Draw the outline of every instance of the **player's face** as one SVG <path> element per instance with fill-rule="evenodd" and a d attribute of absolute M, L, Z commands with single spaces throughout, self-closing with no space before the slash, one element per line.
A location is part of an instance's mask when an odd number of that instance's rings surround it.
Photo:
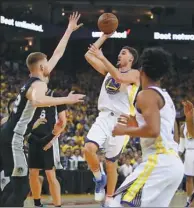
<path fill-rule="evenodd" d="M 133 57 L 131 53 L 130 54 L 129 50 L 125 49 L 122 49 L 119 54 L 118 57 L 117 66 L 122 67 L 126 66 L 130 63 L 132 63 L 133 59 Z"/>

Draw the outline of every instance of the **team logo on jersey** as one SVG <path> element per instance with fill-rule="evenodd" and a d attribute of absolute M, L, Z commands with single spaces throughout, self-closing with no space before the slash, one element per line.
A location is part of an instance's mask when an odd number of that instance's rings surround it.
<path fill-rule="evenodd" d="M 20 167 L 17 169 L 18 173 L 18 174 L 22 174 L 23 173 L 23 169 L 24 168 Z"/>
<path fill-rule="evenodd" d="M 114 94 L 118 93 L 121 86 L 121 84 L 116 82 L 114 78 L 110 77 L 109 76 L 105 82 L 105 88 L 108 94 Z"/>

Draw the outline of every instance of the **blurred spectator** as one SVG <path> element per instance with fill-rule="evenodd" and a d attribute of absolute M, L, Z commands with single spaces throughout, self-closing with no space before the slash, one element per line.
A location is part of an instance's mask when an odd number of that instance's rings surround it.
<path fill-rule="evenodd" d="M 133 169 L 133 167 L 131 165 L 131 161 L 128 157 L 125 162 L 126 163 L 122 165 L 119 169 L 119 173 L 125 177 L 126 177 L 132 173 Z"/>
<path fill-rule="evenodd" d="M 72 157 L 70 158 L 73 160 L 78 162 L 81 161 L 85 161 L 83 157 L 81 156 L 81 152 L 80 148 L 76 148 L 75 150 L 74 148 L 74 153 Z"/>
<path fill-rule="evenodd" d="M 72 161 L 72 151 L 70 147 L 68 147 L 64 153 L 64 156 L 61 157 L 61 163 L 65 170 L 66 168 L 67 170 L 68 164 L 68 163 L 71 159 Z"/>

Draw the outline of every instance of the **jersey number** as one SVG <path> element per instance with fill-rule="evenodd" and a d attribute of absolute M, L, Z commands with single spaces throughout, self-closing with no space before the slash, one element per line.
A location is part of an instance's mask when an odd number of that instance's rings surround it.
<path fill-rule="evenodd" d="M 21 101 L 21 95 L 19 94 L 16 99 L 14 103 L 13 112 L 16 113 L 17 113 L 18 107 Z"/>
<path fill-rule="evenodd" d="M 43 110 L 41 112 L 40 118 L 44 119 L 45 117 L 46 119 L 46 112 L 47 111 Z"/>

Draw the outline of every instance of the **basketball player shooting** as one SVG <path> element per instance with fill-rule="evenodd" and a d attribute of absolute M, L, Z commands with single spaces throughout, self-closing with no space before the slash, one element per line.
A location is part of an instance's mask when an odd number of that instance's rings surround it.
<path fill-rule="evenodd" d="M 161 48 L 146 48 L 140 58 L 141 66 L 140 77 L 141 79 L 142 91 L 138 93 L 136 103 L 136 118 L 138 126 L 134 127 L 127 123 L 128 117 L 129 116 L 123 115 L 119 118 L 119 122 L 115 127 L 113 131 L 113 135 L 130 135 L 133 137 L 140 137 L 142 152 L 142 157 L 143 161 L 134 171 L 131 175 L 127 177 L 121 186 L 116 191 L 114 200 L 110 207 L 120 207 L 124 204 L 136 207 L 168 207 L 183 178 L 183 173 L 184 171 L 183 164 L 177 153 L 177 144 L 174 140 L 174 128 L 176 113 L 174 103 L 166 90 L 160 88 L 160 79 L 169 71 L 171 64 L 171 60 L 169 54 Z"/>
<path fill-rule="evenodd" d="M 10 115 L 7 121 L 3 126 L 1 130 L 0 151 L 4 170 L 6 176 L 11 176 L 11 179 L 13 188 L 13 192 L 11 193 L 4 206 L 15 207 L 21 207 L 24 205 L 24 201 L 29 191 L 28 168 L 26 159 L 23 148 L 24 135 L 26 135 L 27 127 L 33 116 L 37 107 L 42 107 L 55 106 L 65 104 L 71 104 L 83 102 L 84 95 L 71 93 L 66 97 L 58 97 L 54 98 L 46 95 L 47 90 L 47 86 L 46 82 L 50 73 L 57 63 L 62 56 L 66 47 L 67 43 L 72 32 L 78 29 L 82 24 L 78 25 L 77 23 L 80 17 L 80 16 L 77 12 L 72 14 L 69 19 L 69 24 L 65 33 L 54 52 L 53 55 L 48 62 L 45 54 L 38 52 L 30 54 L 27 58 L 26 62 L 28 68 L 30 72 L 30 78 L 20 90 L 18 95 L 14 104 L 13 111 Z"/>
<path fill-rule="evenodd" d="M 116 123 L 119 116 L 124 113 L 134 115 L 134 107 L 133 105 L 139 85 L 139 72 L 132 69 L 132 65 L 138 60 L 138 52 L 133 48 L 127 46 L 122 48 L 118 57 L 118 68 L 115 68 L 103 55 L 99 49 L 110 35 L 103 34 L 89 49 L 85 56 L 86 59 L 91 66 L 105 77 L 101 90 L 98 102 L 98 108 L 100 112 L 95 122 L 92 126 L 87 136 L 87 140 L 85 144 L 85 157 L 93 174 L 96 185 L 95 192 L 95 201 L 102 201 L 106 195 L 104 189 L 107 180 L 107 195 L 105 202 L 106 207 L 112 199 L 115 189 L 117 181 L 117 160 L 124 146 L 129 140 L 124 136 L 112 137 L 112 132 L 113 128 Z M 99 148 L 105 148 L 106 156 L 106 166 L 107 178 L 106 180 L 106 175 L 101 172 L 99 162 L 96 153 Z"/>

